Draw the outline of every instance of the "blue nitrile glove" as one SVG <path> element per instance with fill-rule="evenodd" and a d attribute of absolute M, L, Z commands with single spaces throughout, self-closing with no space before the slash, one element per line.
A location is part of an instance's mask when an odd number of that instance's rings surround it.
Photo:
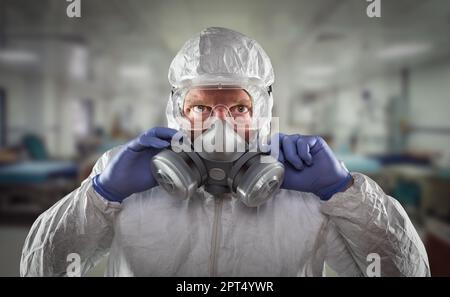
<path fill-rule="evenodd" d="M 353 178 L 345 167 L 338 161 L 330 148 L 322 138 L 317 136 L 287 135 L 279 133 L 279 141 L 280 148 L 279 161 L 285 165 L 285 174 L 283 183 L 280 188 L 305 192 L 310 192 L 320 197 L 321 200 L 329 200 L 335 193 L 343 191 L 349 187 L 353 182 Z"/>
<path fill-rule="evenodd" d="M 102 173 L 94 177 L 93 182 L 94 189 L 103 197 L 108 200 L 120 202 L 132 194 L 147 190 L 156 186 L 157 182 L 152 175 L 150 167 L 152 157 L 165 148 L 170 147 L 170 142 L 172 137 L 177 131 L 169 128 L 161 127 L 157 127 L 149 130 L 131 141 L 116 155 L 112 159 L 107 165 Z"/>

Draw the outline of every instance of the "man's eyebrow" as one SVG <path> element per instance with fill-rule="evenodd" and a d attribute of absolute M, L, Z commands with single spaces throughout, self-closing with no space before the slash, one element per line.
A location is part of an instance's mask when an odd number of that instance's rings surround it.
<path fill-rule="evenodd" d="M 236 105 L 247 105 L 251 106 L 252 105 L 252 101 L 247 99 L 242 98 L 235 101 L 237 102 L 233 103 Z"/>

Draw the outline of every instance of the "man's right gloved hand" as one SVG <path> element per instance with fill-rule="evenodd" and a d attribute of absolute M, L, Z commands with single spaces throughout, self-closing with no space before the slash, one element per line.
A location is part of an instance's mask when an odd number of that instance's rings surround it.
<path fill-rule="evenodd" d="M 177 131 L 173 129 L 162 127 L 157 127 L 149 130 L 126 144 L 120 152 L 112 158 L 102 173 L 93 178 L 93 187 L 101 196 L 110 201 L 114 201 L 121 202 L 130 195 L 147 190 L 158 185 L 152 174 L 150 169 L 151 159 L 164 148 L 170 147 L 171 140 L 173 136 Z"/>

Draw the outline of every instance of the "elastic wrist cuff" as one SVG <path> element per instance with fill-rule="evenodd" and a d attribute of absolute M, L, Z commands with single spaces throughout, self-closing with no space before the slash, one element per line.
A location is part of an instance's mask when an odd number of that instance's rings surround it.
<path fill-rule="evenodd" d="M 349 172 L 345 179 L 341 182 L 335 187 L 334 188 L 329 190 L 323 194 L 319 196 L 322 201 L 327 201 L 335 194 L 342 191 L 343 190 L 347 187 L 349 183 L 353 178 L 351 174 Z"/>

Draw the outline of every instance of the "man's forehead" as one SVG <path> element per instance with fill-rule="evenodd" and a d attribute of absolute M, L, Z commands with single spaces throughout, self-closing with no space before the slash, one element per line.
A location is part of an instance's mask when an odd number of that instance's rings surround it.
<path fill-rule="evenodd" d="M 220 90 L 202 89 L 191 89 L 186 96 L 186 101 L 190 102 L 195 101 L 205 101 L 230 100 L 242 102 L 246 102 L 251 101 L 250 97 L 247 92 L 243 89 L 225 89 Z"/>

